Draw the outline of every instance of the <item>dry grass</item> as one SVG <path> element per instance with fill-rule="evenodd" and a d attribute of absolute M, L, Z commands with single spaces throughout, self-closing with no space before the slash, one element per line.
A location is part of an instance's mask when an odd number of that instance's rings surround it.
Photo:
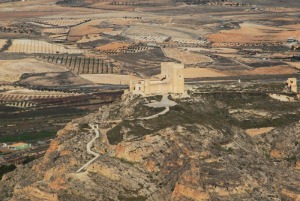
<path fill-rule="evenodd" d="M 296 68 L 300 70 L 300 63 L 298 62 L 287 62 L 285 63 L 294 68 Z"/>
<path fill-rule="evenodd" d="M 196 64 L 201 63 L 212 62 L 213 60 L 207 56 L 196 53 L 190 52 L 183 50 L 175 48 L 164 48 L 163 50 L 165 54 L 166 57 L 172 58 L 181 62 L 184 64 Z"/>
<path fill-rule="evenodd" d="M 273 127 L 263 127 L 265 128 L 261 128 L 247 129 L 246 132 L 247 134 L 253 137 L 254 136 L 263 134 L 269 132 L 275 128 Z"/>
<path fill-rule="evenodd" d="M 295 69 L 288 66 L 275 66 L 273 67 L 265 67 L 257 68 L 253 70 L 242 71 L 237 73 L 237 74 L 248 75 L 268 75 L 285 74 L 291 74 L 296 73 L 299 71 Z"/>
<path fill-rule="evenodd" d="M 129 85 L 130 79 L 139 79 L 135 77 L 131 77 L 130 75 L 124 75 L 106 74 L 84 74 L 79 76 L 81 77 L 92 82 L 99 84 L 108 84 L 119 85 L 117 84 L 125 85 Z"/>
<path fill-rule="evenodd" d="M 184 71 L 184 77 L 187 78 L 191 78 L 208 77 L 222 77 L 227 76 L 226 74 L 219 72 L 218 71 L 206 68 L 185 68 Z"/>
<path fill-rule="evenodd" d="M 270 97 L 277 100 L 284 102 L 294 102 L 296 101 L 294 97 L 290 97 L 285 95 L 277 94 L 269 94 Z"/>
<path fill-rule="evenodd" d="M 12 83 L 19 80 L 20 76 L 24 73 L 33 73 L 52 72 L 62 72 L 67 71 L 67 69 L 51 64 L 41 62 L 34 59 L 23 59 L 21 60 L 0 60 L 0 83 Z"/>

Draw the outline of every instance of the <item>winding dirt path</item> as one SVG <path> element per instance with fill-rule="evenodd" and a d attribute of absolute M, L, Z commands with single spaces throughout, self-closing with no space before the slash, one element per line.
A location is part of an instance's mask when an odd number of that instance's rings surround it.
<path fill-rule="evenodd" d="M 100 137 L 100 133 L 98 129 L 98 126 L 93 124 L 88 125 L 90 126 L 92 130 L 91 129 L 91 133 L 93 129 L 96 134 L 95 136 L 89 143 L 88 141 L 86 148 L 87 146 L 87 153 L 92 155 L 95 157 L 89 161 L 79 169 L 75 172 L 77 173 L 81 172 L 83 170 L 96 160 L 100 155 L 97 153 L 92 151 L 91 148 L 95 140 Z"/>

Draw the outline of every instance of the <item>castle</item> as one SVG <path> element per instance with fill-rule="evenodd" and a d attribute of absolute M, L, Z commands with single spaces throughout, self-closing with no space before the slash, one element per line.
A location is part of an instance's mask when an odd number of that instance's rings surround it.
<path fill-rule="evenodd" d="M 298 93 L 297 78 L 288 78 L 288 81 L 287 79 L 286 84 L 288 88 L 288 89 L 291 91 L 289 92 Z"/>
<path fill-rule="evenodd" d="M 182 64 L 171 62 L 163 62 L 165 63 L 161 63 L 161 72 L 160 79 L 145 79 L 135 80 L 131 79 L 130 82 L 130 92 L 137 94 L 147 95 L 164 94 L 170 93 L 179 94 L 183 94 L 184 92 L 184 77 L 183 73 L 184 69 L 184 65 Z"/>

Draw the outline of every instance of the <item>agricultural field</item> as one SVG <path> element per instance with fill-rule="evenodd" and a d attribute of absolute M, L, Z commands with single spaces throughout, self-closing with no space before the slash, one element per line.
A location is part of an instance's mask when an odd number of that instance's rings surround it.
<path fill-rule="evenodd" d="M 125 36 L 132 40 L 138 42 L 151 42 L 162 43 L 166 41 L 169 37 L 165 36 L 161 36 L 147 35 L 127 35 Z"/>
<path fill-rule="evenodd" d="M 85 50 L 75 49 L 69 49 L 62 45 L 54 44 L 49 43 L 44 41 L 38 40 L 18 39 L 14 39 L 16 40 L 12 40 L 12 44 L 6 52 L 9 53 L 16 53 L 35 54 L 83 54 Z"/>
<path fill-rule="evenodd" d="M 47 28 L 42 30 L 44 31 L 42 32 L 49 34 L 67 34 L 69 32 L 69 28 Z"/>
<path fill-rule="evenodd" d="M 44 91 L 32 90 L 24 88 L 18 88 L 16 89 L 15 89 L 3 92 L 0 93 L 0 102 L 19 101 L 31 100 L 42 99 L 52 99 L 68 97 L 72 97 L 82 95 L 78 93 L 68 93 L 57 91 Z"/>
<path fill-rule="evenodd" d="M 107 27 L 102 28 L 99 24 L 103 21 L 101 20 L 91 20 L 93 21 L 86 22 L 77 26 L 71 27 L 68 36 L 68 40 L 71 41 L 77 41 L 82 39 L 82 37 L 91 34 L 99 34 L 103 32 L 108 32 L 113 31 L 113 28 Z"/>
<path fill-rule="evenodd" d="M 191 39 L 196 40 L 194 39 L 199 39 L 201 36 L 198 31 L 191 29 L 179 27 L 171 27 L 152 24 L 147 24 L 147 23 L 144 25 L 135 25 L 131 26 L 122 33 L 125 36 L 132 38 L 136 38 L 136 40 L 146 40 L 160 42 L 164 42 L 166 39 L 171 38 L 183 40 Z"/>
<path fill-rule="evenodd" d="M 83 36 L 79 41 L 78 39 L 77 44 L 84 43 L 92 42 L 95 41 L 103 39 L 103 37 L 98 34 L 90 34 Z"/>
<path fill-rule="evenodd" d="M 207 68 L 194 68 L 190 67 L 192 68 L 185 68 L 184 71 L 184 77 L 187 79 L 191 78 L 212 77 L 223 77 L 228 76 L 227 74 L 220 72 L 216 70 L 214 70 Z"/>
<path fill-rule="evenodd" d="M 203 46 L 206 42 L 207 41 L 199 40 L 192 39 L 178 38 L 171 38 L 170 42 L 178 43 L 182 44 L 197 45 L 201 45 Z"/>
<path fill-rule="evenodd" d="M 109 91 L 105 92 L 100 89 L 96 89 L 87 87 L 82 89 L 79 87 L 69 87 L 67 90 L 42 88 L 42 90 L 30 89 L 23 87 L 13 87 L 10 85 L 2 85 L 0 88 L 1 91 L 0 96 L 0 142 L 8 142 L 17 141 L 21 139 L 28 141 L 54 137 L 57 130 L 62 128 L 65 124 L 75 118 L 85 115 L 91 111 L 93 111 L 103 104 L 109 103 L 118 99 L 122 93 L 121 91 Z M 51 132 L 51 135 L 43 136 L 40 132 Z M 31 133 L 36 130 L 35 135 L 31 135 Z M 71 88 L 76 91 L 69 91 Z M 19 139 L 15 137 L 19 135 Z"/>
<path fill-rule="evenodd" d="M 0 39 L 0 52 L 7 43 L 7 40 L 3 39 Z"/>
<path fill-rule="evenodd" d="M 90 19 L 42 19 L 34 21 L 35 24 L 39 24 L 48 26 L 63 27 L 70 27 L 74 26 L 90 21 Z"/>
<path fill-rule="evenodd" d="M 94 83 L 101 84 L 119 85 L 129 85 L 130 80 L 133 79 L 138 79 L 138 77 L 136 77 L 128 75 L 109 74 L 108 74 L 82 74 L 81 77 Z"/>
<path fill-rule="evenodd" d="M 184 64 L 189 65 L 194 65 L 202 63 L 206 63 L 213 62 L 213 61 L 211 58 L 204 55 L 202 55 L 198 53 L 189 52 L 182 49 L 174 48 L 164 48 L 163 50 L 165 54 L 165 56 L 179 61 Z"/>
<path fill-rule="evenodd" d="M 52 42 L 55 42 L 62 43 L 67 40 L 67 35 L 65 34 L 59 34 L 57 35 L 50 35 L 49 38 Z"/>
<path fill-rule="evenodd" d="M 124 50 L 122 49 L 126 49 L 133 44 L 129 43 L 123 42 L 113 42 L 102 46 L 99 46 L 95 48 L 96 50 L 105 52 L 106 51 L 114 51 L 116 52 Z"/>
<path fill-rule="evenodd" d="M 25 59 L 9 60 L 0 60 L 0 72 L 1 70 L 0 77 L 0 83 L 11 83 L 18 81 L 23 74 L 26 73 L 33 73 L 54 72 L 66 72 L 67 70 L 66 68 L 59 66 L 58 66 L 51 64 L 44 63 L 32 58 Z"/>
<path fill-rule="evenodd" d="M 111 61 L 102 59 L 97 59 L 94 57 L 68 56 L 70 55 L 59 56 L 55 55 L 45 55 L 37 57 L 38 60 L 58 65 L 64 66 L 70 70 L 71 71 L 77 74 L 114 74 L 119 73 L 120 69 L 119 69 L 113 65 Z"/>
<path fill-rule="evenodd" d="M 80 86 L 84 87 L 88 85 L 93 85 L 93 83 L 87 80 L 81 78 L 81 77 L 70 71 L 66 71 L 68 72 L 58 72 L 38 73 L 33 73 L 23 74 L 16 83 L 17 84 L 23 86 L 28 86 L 26 87 L 34 86 L 39 88 L 40 87 L 45 87 L 50 88 L 63 86 L 67 88 L 74 86 Z"/>
<path fill-rule="evenodd" d="M 209 35 L 208 38 L 213 44 L 214 47 L 223 46 L 241 46 L 245 45 L 254 46 L 260 46 L 264 44 L 271 46 L 279 46 L 286 42 L 287 38 L 293 37 L 297 40 L 300 40 L 300 31 L 296 29 L 291 29 L 279 27 L 274 27 L 251 23 L 240 23 L 240 29 L 234 30 L 225 30 L 218 33 Z"/>

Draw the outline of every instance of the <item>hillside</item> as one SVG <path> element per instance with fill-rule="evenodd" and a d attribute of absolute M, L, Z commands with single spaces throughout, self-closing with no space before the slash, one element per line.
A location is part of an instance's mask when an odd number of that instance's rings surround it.
<path fill-rule="evenodd" d="M 299 152 L 300 144 L 299 102 L 282 102 L 269 97 L 267 93 L 281 92 L 281 84 L 263 84 L 258 91 L 255 84 L 241 87 L 218 85 L 211 85 L 210 90 L 214 93 L 204 93 L 205 85 L 197 89 L 192 93 L 190 98 L 180 99 L 175 99 L 177 105 L 170 108 L 170 112 L 152 119 L 142 120 L 138 118 L 152 115 L 158 113 L 162 109 L 148 108 L 142 104 L 148 101 L 160 100 L 159 96 L 145 99 L 128 95 L 123 95 L 122 101 L 100 108 L 99 112 L 71 121 L 65 128 L 58 132 L 57 136 L 52 142 L 44 157 L 18 168 L 14 171 L 5 175 L 0 183 L 0 197 L 4 200 L 63 200 L 125 200 L 129 201 L 154 200 L 299 200 L 300 160 Z M 75 172 L 94 157 L 86 152 L 86 146 L 95 134 L 94 129 L 90 129 L 88 124 L 99 126 L 100 136 L 93 144 L 91 149 L 100 156 L 83 171 Z M 254 135 L 248 135 L 249 128 L 273 127 L 265 132 Z"/>

